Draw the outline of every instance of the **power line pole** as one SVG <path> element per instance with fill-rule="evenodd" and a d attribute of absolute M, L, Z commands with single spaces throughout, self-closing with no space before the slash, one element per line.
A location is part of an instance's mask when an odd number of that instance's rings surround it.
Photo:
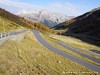
<path fill-rule="evenodd" d="M 2 32 L 0 35 L 0 38 L 2 38 Z"/>
<path fill-rule="evenodd" d="M 6 38 L 5 27 L 4 23 L 5 24 L 3 19 L 3 25 L 4 31 L 4 35 Z"/>

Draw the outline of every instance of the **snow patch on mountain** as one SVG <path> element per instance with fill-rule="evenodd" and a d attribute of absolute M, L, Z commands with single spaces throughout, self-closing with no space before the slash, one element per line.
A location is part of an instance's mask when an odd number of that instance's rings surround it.
<path fill-rule="evenodd" d="M 32 12 L 22 11 L 21 11 L 18 13 L 19 15 L 20 16 L 30 20 L 31 21 L 41 23 L 49 27 L 52 27 L 58 24 L 66 21 L 74 17 L 72 16 L 62 15 L 57 13 L 53 13 L 45 9 L 41 9 L 43 10 L 37 11 L 36 10 Z"/>

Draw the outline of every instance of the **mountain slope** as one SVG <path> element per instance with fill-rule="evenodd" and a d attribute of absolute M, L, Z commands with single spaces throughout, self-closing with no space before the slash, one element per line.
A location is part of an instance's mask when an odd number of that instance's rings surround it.
<path fill-rule="evenodd" d="M 60 23 L 70 19 L 74 17 L 73 16 L 69 16 L 63 15 L 56 13 L 52 13 L 45 9 L 44 9 L 40 11 L 35 12 L 37 11 L 35 11 L 32 13 L 25 13 L 25 11 L 21 11 L 19 14 L 20 16 L 25 18 L 29 20 L 34 22 L 38 22 L 43 24 L 49 27 L 52 27 Z"/>
<path fill-rule="evenodd" d="M 0 75 L 63 75 L 67 74 L 67 70 L 69 73 L 70 71 L 73 72 L 74 75 L 78 75 L 74 73 L 76 72 L 77 73 L 82 71 L 85 72 L 91 72 L 91 74 L 95 74 L 97 74 L 92 71 L 86 68 L 85 67 L 75 63 L 76 62 L 73 62 L 68 59 L 66 59 L 61 56 L 54 53 L 50 51 L 39 43 L 36 38 L 31 32 L 27 32 L 26 35 L 23 40 L 19 41 L 10 40 L 4 41 L 6 42 L 1 45 L 0 46 Z M 56 45 L 57 47 L 60 45 Z M 83 75 L 85 74 L 80 74 Z M 90 75 L 90 74 L 86 74 L 89 75 Z"/>
<path fill-rule="evenodd" d="M 72 34 L 83 35 L 94 38 L 95 39 L 99 39 L 100 37 L 100 6 L 99 8 L 93 9 L 93 10 L 82 15 L 70 20 L 60 24 L 59 25 L 55 27 L 55 29 L 60 30 L 66 30 L 61 34 L 67 35 L 68 33 Z M 80 37 L 82 36 L 77 36 Z"/>
<path fill-rule="evenodd" d="M 34 35 L 29 31 L 30 32 L 26 32 L 24 38 L 20 40 L 11 40 L 12 38 L 7 40 L 3 43 L 0 46 L 0 75 L 63 75 L 68 74 L 67 72 L 71 73 L 75 75 L 78 75 L 75 73 L 79 73 L 82 72 L 82 71 L 87 73 L 88 72 L 92 74 L 97 74 L 92 71 L 86 68 L 85 67 L 75 63 L 76 62 L 73 62 L 68 59 L 66 59 L 50 51 L 39 43 Z M 10 31 L 11 30 L 20 29 L 20 27 L 26 28 L 30 28 L 40 30 L 47 31 L 51 32 L 51 31 L 48 27 L 41 25 L 42 24 L 32 22 L 23 18 L 17 17 L 17 16 L 10 13 L 6 11 L 1 9 L 0 11 L 3 11 L 3 13 L 0 13 L 0 19 L 5 21 L 5 29 Z M 60 46 L 53 43 L 51 44 L 53 45 L 60 48 L 65 49 L 61 47 Z M 21 37 L 22 34 L 18 34 L 20 35 L 14 35 L 17 37 Z M 3 27 L 2 21 L 1 22 L 0 26 L 2 27 L 1 29 L 3 29 Z M 47 35 L 48 37 L 45 37 L 50 41 L 53 41 L 48 38 L 49 36 L 51 35 Z M 7 15 L 2 15 L 5 14 Z M 86 74 L 89 75 L 91 74 Z M 10 26 L 10 30 L 9 28 Z M 2 31 L 4 30 L 0 30 Z M 54 40 L 53 42 L 55 42 Z M 67 49 L 66 51 L 68 51 Z M 82 75 L 84 75 L 83 73 Z"/>
<path fill-rule="evenodd" d="M 52 32 L 54 31 L 45 26 L 41 24 L 34 22 L 32 22 L 24 18 L 22 18 L 9 12 L 4 9 L 0 8 L 0 25 L 1 23 L 0 28 L 0 32 L 4 32 L 4 27 L 6 31 L 6 32 L 12 30 L 18 29 L 18 27 L 21 27 L 22 29 L 22 27 L 30 29 L 34 29 L 46 31 L 51 32 Z M 4 23 L 3 24 L 3 22 L 4 22 Z"/>

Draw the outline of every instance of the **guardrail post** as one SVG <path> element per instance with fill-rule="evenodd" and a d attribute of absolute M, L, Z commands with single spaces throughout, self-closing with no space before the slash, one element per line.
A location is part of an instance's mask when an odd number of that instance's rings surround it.
<path fill-rule="evenodd" d="M 2 32 L 0 35 L 0 38 L 2 38 Z"/>
<path fill-rule="evenodd" d="M 5 32 L 5 36 L 6 38 L 6 34 Z"/>

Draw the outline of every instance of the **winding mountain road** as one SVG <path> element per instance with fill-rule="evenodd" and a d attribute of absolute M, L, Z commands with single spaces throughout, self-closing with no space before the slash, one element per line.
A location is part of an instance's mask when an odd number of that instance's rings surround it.
<path fill-rule="evenodd" d="M 87 58 L 99 64 L 100 64 L 100 60 L 95 58 L 83 53 L 84 52 L 79 52 L 81 51 L 83 50 L 81 50 L 71 46 L 70 45 L 65 43 L 61 41 L 56 41 L 56 43 L 65 48 L 66 48 L 66 49 L 78 54 L 83 57 Z"/>
<path fill-rule="evenodd" d="M 32 31 L 33 33 L 37 39 L 40 43 L 51 51 L 53 51 L 53 52 L 58 54 L 62 56 L 71 60 L 72 61 L 82 65 L 85 66 L 85 67 L 90 69 L 96 72 L 100 73 L 100 67 L 92 64 L 88 62 L 74 56 L 66 53 L 62 51 L 61 50 L 56 48 L 50 44 L 40 35 L 39 31 L 33 30 Z"/>

